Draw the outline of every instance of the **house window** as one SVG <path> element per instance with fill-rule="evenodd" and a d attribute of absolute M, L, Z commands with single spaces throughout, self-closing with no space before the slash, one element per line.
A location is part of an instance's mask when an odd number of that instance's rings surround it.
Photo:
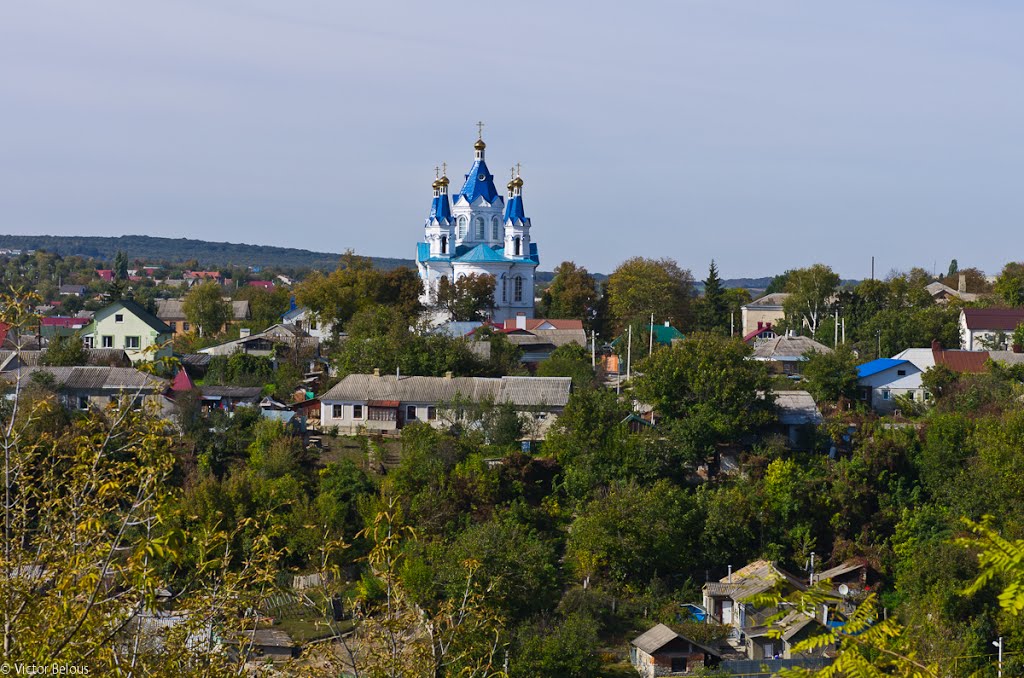
<path fill-rule="evenodd" d="M 417 409 L 415 405 L 408 405 L 406 409 L 406 419 L 409 421 L 417 419 Z"/>
<path fill-rule="evenodd" d="M 500 228 L 499 221 L 498 217 L 493 217 L 492 222 L 492 240 L 500 240 Z"/>
<path fill-rule="evenodd" d="M 312 318 L 309 322 L 309 329 L 312 330 L 316 330 L 317 328 L 317 320 Z"/>
<path fill-rule="evenodd" d="M 107 335 L 101 336 L 101 348 L 113 348 L 114 344 L 114 340 L 113 336 Z"/>
<path fill-rule="evenodd" d="M 177 325 L 176 321 L 171 321 L 168 323 L 173 333 L 177 331 Z"/>
<path fill-rule="evenodd" d="M 353 413 L 352 418 L 358 420 L 363 418 L 363 405 L 353 405 L 352 408 Z"/>
<path fill-rule="evenodd" d="M 485 223 L 483 217 L 478 217 L 476 220 L 476 240 L 485 240 Z"/>
<path fill-rule="evenodd" d="M 427 420 L 431 421 L 436 420 L 437 416 L 436 407 L 428 406 L 427 411 Z"/>
<path fill-rule="evenodd" d="M 885 389 L 886 390 L 882 390 L 882 398 L 887 401 L 890 400 L 890 396 L 891 394 L 889 390 Z"/>
<path fill-rule="evenodd" d="M 334 404 L 332 407 L 332 417 L 336 419 L 343 418 L 344 415 L 343 410 L 343 405 L 338 404 Z"/>
<path fill-rule="evenodd" d="M 115 317 L 115 323 L 122 323 L 124 322 L 124 318 L 123 314 L 115 314 L 114 319 Z"/>
<path fill-rule="evenodd" d="M 77 401 L 77 406 L 79 410 L 87 410 L 89 407 L 89 400 L 88 396 L 78 396 Z"/>
<path fill-rule="evenodd" d="M 188 332 L 190 329 L 190 325 L 187 321 L 182 323 L 182 328 L 184 332 Z"/>
<path fill-rule="evenodd" d="M 94 336 L 88 336 L 83 338 L 83 347 L 90 349 L 94 348 Z"/>
<path fill-rule="evenodd" d="M 671 657 L 671 672 L 676 673 L 681 673 L 687 671 L 687 661 L 686 657 Z"/>
<path fill-rule="evenodd" d="M 905 369 L 901 369 L 897 371 L 897 375 L 900 376 L 906 376 L 906 371 Z"/>
<path fill-rule="evenodd" d="M 136 336 L 125 336 L 125 349 L 140 349 L 140 337 Z"/>
<path fill-rule="evenodd" d="M 523 281 L 522 276 L 517 275 L 514 279 L 514 301 L 518 302 L 522 302 L 523 292 Z"/>

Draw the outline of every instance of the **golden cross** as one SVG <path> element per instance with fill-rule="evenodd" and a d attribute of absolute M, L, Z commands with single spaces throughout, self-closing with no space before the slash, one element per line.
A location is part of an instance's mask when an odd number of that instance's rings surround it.
<path fill-rule="evenodd" d="M 516 174 L 517 176 L 521 176 L 521 167 L 520 163 L 517 162 L 516 165 Z"/>
<path fill-rule="evenodd" d="M 442 165 L 442 176 L 446 176 L 446 162 L 443 162 Z"/>
<path fill-rule="evenodd" d="M 510 170 L 510 179 L 514 179 L 515 177 L 515 167 L 511 167 Z"/>
<path fill-rule="evenodd" d="M 478 121 L 477 125 L 478 129 L 478 138 L 482 140 L 482 130 L 484 126 L 484 124 L 482 121 Z"/>
<path fill-rule="evenodd" d="M 439 170 L 440 170 L 439 166 L 435 166 L 435 179 L 439 178 Z"/>

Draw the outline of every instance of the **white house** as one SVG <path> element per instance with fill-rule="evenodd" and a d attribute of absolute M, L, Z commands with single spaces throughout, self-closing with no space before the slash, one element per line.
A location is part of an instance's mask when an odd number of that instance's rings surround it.
<path fill-rule="evenodd" d="M 418 243 L 416 261 L 423 288 L 421 302 L 427 307 L 436 304 L 442 279 L 453 282 L 464 276 L 487 274 L 495 277 L 493 321 L 515 319 L 517 313 L 533 316 L 535 271 L 539 263 L 538 249 L 531 239 L 531 219 L 525 215 L 522 196 L 523 179 L 517 173 L 508 184 L 507 202 L 499 193 L 485 162 L 485 144 L 481 137 L 474 143 L 475 159 L 458 194 L 452 200 L 448 193 L 449 180 L 444 174 L 433 182 L 433 199 L 424 230 L 424 241 Z"/>
<path fill-rule="evenodd" d="M 1024 323 L 1024 308 L 963 308 L 960 314 L 961 349 L 970 351 L 1005 350 L 1010 346 L 1010 336 L 1019 324 Z"/>
<path fill-rule="evenodd" d="M 307 308 L 302 307 L 298 307 L 290 310 L 282 316 L 282 322 L 286 324 L 292 324 L 321 342 L 331 339 L 334 333 L 335 325 L 333 321 L 320 319 Z"/>
<path fill-rule="evenodd" d="M 884 414 L 892 413 L 896 408 L 895 397 L 901 395 L 906 395 L 917 401 L 922 401 L 927 397 L 922 382 L 922 370 L 911 361 L 902 359 L 882 358 L 858 366 L 858 377 L 859 397 L 877 412 Z"/>
<path fill-rule="evenodd" d="M 434 377 L 367 374 L 352 374 L 347 376 L 321 397 L 321 428 L 328 430 L 334 428 L 344 433 L 357 433 L 363 430 L 387 432 L 398 432 L 404 425 L 414 422 L 423 422 L 439 428 L 453 424 L 451 411 L 457 409 L 459 403 L 478 405 L 489 401 L 496 404 L 511 403 L 522 413 L 532 417 L 541 431 L 545 430 L 564 409 L 571 390 L 571 377 Z"/>

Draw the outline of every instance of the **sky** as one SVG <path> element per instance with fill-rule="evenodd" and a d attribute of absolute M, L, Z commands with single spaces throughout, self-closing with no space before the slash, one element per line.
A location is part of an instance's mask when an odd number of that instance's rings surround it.
<path fill-rule="evenodd" d="M 917 266 L 944 271 L 952 258 L 995 274 L 1007 260 L 1022 259 L 1024 205 L 1024 4 L 1016 0 L 861 0 L 841 3 L 806 0 L 539 1 L 460 3 L 315 0 L 10 0 L 0 5 L 0 233 L 76 235 L 148 234 L 412 258 L 428 211 L 435 165 L 446 162 L 456 187 L 471 164 L 478 119 L 483 121 L 488 163 L 503 188 L 509 167 L 521 162 L 524 200 L 545 271 L 566 259 L 606 274 L 628 256 L 672 257 L 701 279 L 714 258 L 724 277 L 762 276 L 823 261 L 848 278 L 868 277 L 873 255 L 878 273 Z"/>

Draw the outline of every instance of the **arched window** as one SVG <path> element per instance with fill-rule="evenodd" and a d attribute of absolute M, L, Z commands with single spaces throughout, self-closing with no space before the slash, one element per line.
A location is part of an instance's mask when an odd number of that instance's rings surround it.
<path fill-rule="evenodd" d="M 500 223 L 498 217 L 492 217 L 492 240 L 500 240 Z"/>
<path fill-rule="evenodd" d="M 523 292 L 523 281 L 522 276 L 518 275 L 514 279 L 514 301 L 518 302 L 522 302 Z"/>
<path fill-rule="evenodd" d="M 448 236 L 441 236 L 440 243 L 440 254 L 447 254 L 448 244 Z"/>
<path fill-rule="evenodd" d="M 458 219 L 458 237 L 461 239 L 465 239 L 467 233 L 468 225 L 468 219 L 464 216 L 460 216 Z"/>
<path fill-rule="evenodd" d="M 521 238 L 517 236 L 514 239 L 514 256 L 521 256 Z"/>
<path fill-rule="evenodd" d="M 505 274 L 501 274 L 501 298 L 502 302 L 507 302 L 507 278 Z"/>
<path fill-rule="evenodd" d="M 485 239 L 485 222 L 483 217 L 476 217 L 476 239 L 481 241 Z"/>

